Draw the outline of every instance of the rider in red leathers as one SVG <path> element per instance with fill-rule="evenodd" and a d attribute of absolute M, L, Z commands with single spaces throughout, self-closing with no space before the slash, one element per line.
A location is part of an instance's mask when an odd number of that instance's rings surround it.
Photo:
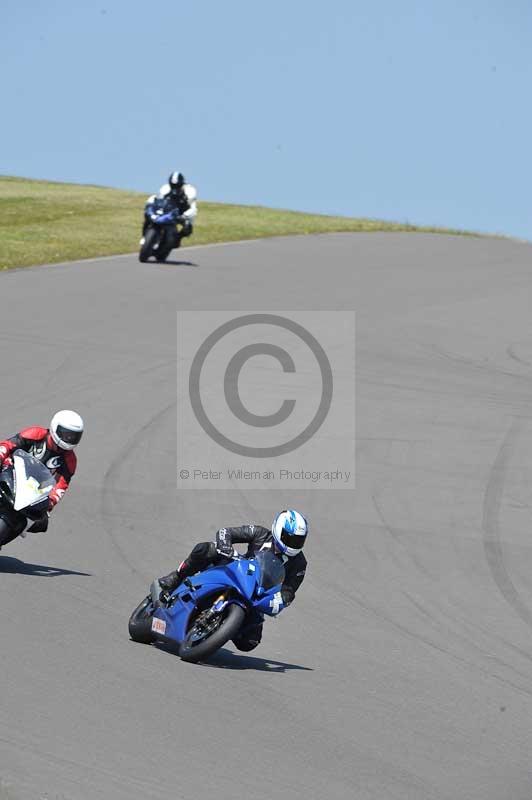
<path fill-rule="evenodd" d="M 40 520 L 32 525 L 30 529 L 33 533 L 44 531 L 48 528 L 48 514 L 62 498 L 69 486 L 70 481 L 76 470 L 77 460 L 73 450 L 79 442 L 83 433 L 83 420 L 75 411 L 63 410 L 55 414 L 48 428 L 35 426 L 26 428 L 0 443 L 0 469 L 4 466 L 11 465 L 11 455 L 16 449 L 21 449 L 31 454 L 45 465 L 56 479 L 56 486 L 50 491 L 48 513 Z M 25 524 L 20 520 L 15 528 L 6 525 L 5 521 L 0 518 L 0 546 L 16 538 L 24 529 Z"/>

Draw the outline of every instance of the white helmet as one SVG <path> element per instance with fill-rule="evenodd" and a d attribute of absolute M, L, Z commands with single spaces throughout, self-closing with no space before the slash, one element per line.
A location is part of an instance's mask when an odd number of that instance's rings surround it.
<path fill-rule="evenodd" d="M 63 410 L 56 413 L 52 419 L 50 425 L 50 431 L 52 438 L 56 445 L 65 450 L 73 450 L 80 440 L 83 434 L 84 426 L 81 416 L 75 412 L 70 410 Z"/>
<path fill-rule="evenodd" d="M 304 546 L 308 532 L 308 524 L 305 518 L 299 512 L 290 509 L 280 512 L 275 518 L 272 527 L 272 534 L 275 542 L 281 552 L 288 556 L 294 556 L 298 554 Z"/>

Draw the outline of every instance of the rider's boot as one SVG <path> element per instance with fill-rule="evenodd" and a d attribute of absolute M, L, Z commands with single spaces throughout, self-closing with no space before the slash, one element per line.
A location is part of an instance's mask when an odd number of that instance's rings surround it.
<path fill-rule="evenodd" d="M 174 591 L 180 584 L 182 580 L 177 570 L 176 570 L 163 577 L 159 578 L 159 584 L 164 592 L 170 593 Z"/>
<path fill-rule="evenodd" d="M 178 568 L 167 575 L 159 578 L 159 584 L 164 593 L 170 594 L 176 590 L 189 573 L 189 566 L 186 560 L 180 563 Z"/>

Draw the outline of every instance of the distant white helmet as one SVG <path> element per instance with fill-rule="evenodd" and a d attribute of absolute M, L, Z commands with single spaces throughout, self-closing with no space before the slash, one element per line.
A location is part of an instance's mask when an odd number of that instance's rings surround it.
<path fill-rule="evenodd" d="M 296 511 L 289 509 L 281 512 L 275 517 L 272 527 L 272 534 L 275 542 L 281 552 L 286 555 L 291 557 L 296 555 L 300 552 L 304 545 L 308 534 L 308 524 L 303 515 Z"/>
<path fill-rule="evenodd" d="M 56 445 L 65 450 L 73 450 L 81 439 L 84 428 L 84 424 L 80 415 L 73 411 L 69 410 L 63 410 L 56 413 L 52 419 L 50 425 L 50 433 Z"/>

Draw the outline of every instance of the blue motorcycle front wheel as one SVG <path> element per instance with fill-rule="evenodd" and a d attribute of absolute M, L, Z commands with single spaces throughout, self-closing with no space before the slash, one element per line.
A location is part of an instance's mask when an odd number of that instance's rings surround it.
<path fill-rule="evenodd" d="M 189 662 L 196 663 L 207 658 L 212 655 L 225 644 L 236 636 L 245 618 L 245 612 L 242 607 L 231 602 L 217 617 L 208 624 L 202 624 L 199 618 L 194 621 L 179 649 L 179 654 L 182 660 Z"/>
<path fill-rule="evenodd" d="M 139 261 L 143 263 L 147 262 L 150 256 L 154 255 L 154 247 L 158 244 L 160 237 L 159 231 L 153 227 L 149 227 L 144 234 L 144 242 L 140 248 L 139 257 Z"/>
<path fill-rule="evenodd" d="M 129 633 L 132 640 L 144 644 L 150 644 L 153 640 L 153 636 L 151 628 L 152 623 L 153 609 L 150 596 L 148 596 L 142 602 L 133 612 L 129 620 L 128 627 Z"/>

